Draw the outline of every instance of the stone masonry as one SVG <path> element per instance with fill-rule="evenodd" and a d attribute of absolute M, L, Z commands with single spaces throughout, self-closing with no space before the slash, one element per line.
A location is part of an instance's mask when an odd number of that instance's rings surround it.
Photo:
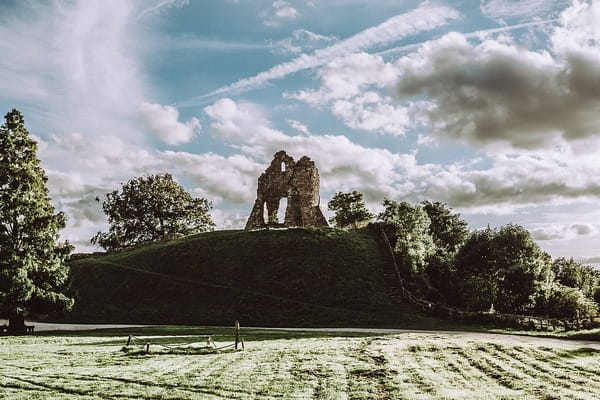
<path fill-rule="evenodd" d="M 281 150 L 275 154 L 273 160 L 270 165 L 258 179 L 257 197 L 250 216 L 246 225 L 246 229 L 254 229 L 268 227 L 315 226 L 329 226 L 319 206 L 320 202 L 320 180 L 318 170 L 311 158 L 305 156 L 296 162 L 285 151 Z M 277 220 L 280 202 L 283 198 L 287 198 L 287 206 L 283 223 Z"/>

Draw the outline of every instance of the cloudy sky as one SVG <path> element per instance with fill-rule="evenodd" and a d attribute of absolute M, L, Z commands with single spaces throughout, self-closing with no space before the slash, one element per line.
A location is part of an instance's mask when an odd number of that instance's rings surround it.
<path fill-rule="evenodd" d="M 414 202 L 427 199 L 445 202 L 463 215 L 473 229 L 515 222 L 529 228 L 540 245 L 554 256 L 571 256 L 592 262 L 600 260 L 600 23 L 600 0 L 401 0 L 3 0 L 0 4 L 0 110 L 18 109 L 24 113 L 29 131 L 37 137 L 54 205 L 68 214 L 68 226 L 63 235 L 81 251 L 94 250 L 88 241 L 96 231 L 106 229 L 106 219 L 94 198 L 119 187 L 121 182 L 146 173 L 171 172 L 190 192 L 213 201 L 213 217 L 220 229 L 243 227 L 254 200 L 257 178 L 276 151 L 283 149 L 296 158 L 308 154 L 320 168 L 322 209 L 335 191 L 359 190 L 365 194 L 370 208 L 376 212 L 383 198 Z"/>

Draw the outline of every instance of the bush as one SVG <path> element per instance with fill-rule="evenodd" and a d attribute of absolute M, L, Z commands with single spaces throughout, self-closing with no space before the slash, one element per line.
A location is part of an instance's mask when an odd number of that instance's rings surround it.
<path fill-rule="evenodd" d="M 583 292 L 579 289 L 562 286 L 558 286 L 553 292 L 548 299 L 548 308 L 549 316 L 563 318 L 586 317 L 597 315 L 598 311 L 598 305 L 593 301 L 585 296 Z"/>

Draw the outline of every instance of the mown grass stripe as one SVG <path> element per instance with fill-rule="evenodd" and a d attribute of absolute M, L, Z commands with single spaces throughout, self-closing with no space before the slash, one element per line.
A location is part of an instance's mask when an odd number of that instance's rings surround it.
<path fill-rule="evenodd" d="M 573 387 L 572 380 L 567 378 L 562 380 L 556 379 L 551 375 L 546 374 L 525 363 L 514 357 L 512 357 L 504 346 L 496 345 L 489 345 L 486 356 L 494 359 L 496 363 L 507 366 L 515 373 L 521 375 L 522 385 L 525 391 L 533 395 L 539 395 L 551 397 L 556 390 L 560 387 L 560 391 L 569 398 L 576 399 L 586 399 L 588 395 L 582 394 L 578 391 L 571 390 Z M 581 385 L 580 390 L 585 388 Z"/>

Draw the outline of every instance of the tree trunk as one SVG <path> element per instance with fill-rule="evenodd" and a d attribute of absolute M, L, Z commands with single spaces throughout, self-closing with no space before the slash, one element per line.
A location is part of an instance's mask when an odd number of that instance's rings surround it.
<path fill-rule="evenodd" d="M 22 334 L 26 333 L 25 323 L 24 316 L 21 314 L 17 314 L 10 317 L 9 316 L 8 333 L 11 334 Z"/>

